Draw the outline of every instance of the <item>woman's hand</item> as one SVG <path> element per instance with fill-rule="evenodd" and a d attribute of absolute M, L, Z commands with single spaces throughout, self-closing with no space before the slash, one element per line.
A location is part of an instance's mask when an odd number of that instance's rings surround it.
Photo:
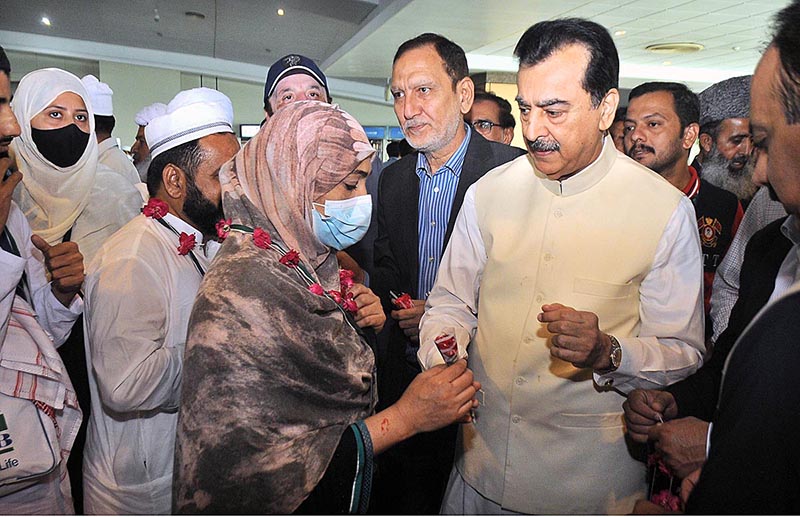
<path fill-rule="evenodd" d="M 480 383 L 474 382 L 472 372 L 467 367 L 466 360 L 462 359 L 449 366 L 439 365 L 417 375 L 398 401 L 387 409 L 367 418 L 365 422 L 370 433 L 375 454 L 382 452 L 392 446 L 418 433 L 436 430 L 458 421 L 465 422 L 471 421 L 469 411 L 479 405 L 474 396 L 480 388 Z"/>
<path fill-rule="evenodd" d="M 358 308 L 354 318 L 357 325 L 362 328 L 369 327 L 374 328 L 376 333 L 380 332 L 385 324 L 386 318 L 379 297 L 372 292 L 371 289 L 359 283 L 354 283 L 350 289 Z"/>

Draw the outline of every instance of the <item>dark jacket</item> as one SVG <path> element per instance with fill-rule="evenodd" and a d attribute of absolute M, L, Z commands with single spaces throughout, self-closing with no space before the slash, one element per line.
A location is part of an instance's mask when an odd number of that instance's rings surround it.
<path fill-rule="evenodd" d="M 694 374 L 668 387 L 667 391 L 673 394 L 678 405 L 679 417 L 693 416 L 709 422 L 713 415 L 720 386 L 724 364 L 733 345 L 753 318 L 766 303 L 774 289 L 775 281 L 780 266 L 793 244 L 781 233 L 781 226 L 786 219 L 785 217 L 773 222 L 754 234 L 747 245 L 741 270 L 739 296 L 731 312 L 728 326 L 718 339 L 710 359 Z"/>

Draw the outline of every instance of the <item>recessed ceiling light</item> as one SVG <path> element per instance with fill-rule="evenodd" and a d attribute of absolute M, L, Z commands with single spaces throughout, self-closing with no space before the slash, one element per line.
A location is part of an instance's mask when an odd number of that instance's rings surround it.
<path fill-rule="evenodd" d="M 660 54 L 679 54 L 696 52 L 705 49 L 702 44 L 683 42 L 671 42 L 667 43 L 663 43 L 648 45 L 644 50 Z"/>
<path fill-rule="evenodd" d="M 283 8 L 278 8 L 277 11 L 277 15 L 280 16 L 284 16 L 285 12 Z"/>
<path fill-rule="evenodd" d="M 46 26 L 51 26 L 51 22 L 49 18 L 47 16 L 43 16 L 41 19 L 41 23 Z"/>
<path fill-rule="evenodd" d="M 618 30 L 614 32 L 614 36 L 619 37 L 625 36 L 626 35 L 626 31 L 624 30 Z"/>
<path fill-rule="evenodd" d="M 665 61 L 661 64 L 664 66 L 668 66 L 672 65 L 672 62 L 670 61 Z"/>
<path fill-rule="evenodd" d="M 207 17 L 204 14 L 196 11 L 186 11 L 185 13 L 185 17 L 197 20 L 203 20 Z"/>
<path fill-rule="evenodd" d="M 734 51 L 738 51 L 737 52 L 741 50 L 741 47 L 739 46 L 736 46 L 732 47 L 733 52 Z"/>

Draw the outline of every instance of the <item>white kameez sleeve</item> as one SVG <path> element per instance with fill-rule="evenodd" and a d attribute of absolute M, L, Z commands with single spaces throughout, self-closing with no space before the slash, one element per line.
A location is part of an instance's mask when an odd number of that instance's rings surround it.
<path fill-rule="evenodd" d="M 24 271 L 27 277 L 28 289 L 32 299 L 30 301 L 38 322 L 57 347 L 65 342 L 74 323 L 83 311 L 83 301 L 76 295 L 68 308 L 64 306 L 53 295 L 40 252 L 32 245 L 30 227 L 21 210 L 12 202 L 6 224 L 20 252 L 21 258 L 0 249 L 0 267 L 5 272 L 0 277 L 0 293 L 2 297 L 0 304 L 0 316 L 2 320 L 0 336 L 4 336 L 14 298 L 16 287 Z"/>
<path fill-rule="evenodd" d="M 655 254 L 653 266 L 640 285 L 640 313 L 641 323 L 639 337 L 617 336 L 623 351 L 621 364 L 617 371 L 601 375 L 595 372 L 594 379 L 600 386 L 612 386 L 624 392 L 639 388 L 651 389 L 664 387 L 680 380 L 695 372 L 701 365 L 705 350 L 704 339 L 702 258 L 698 231 L 693 207 L 689 198 L 683 198 L 672 215 L 663 233 Z"/>
<path fill-rule="evenodd" d="M 178 407 L 181 381 L 183 346 L 166 342 L 170 314 L 168 295 L 155 268 L 141 260 L 127 258 L 105 263 L 96 271 L 91 273 L 86 284 L 86 307 L 85 316 L 87 345 L 91 361 L 90 370 L 94 375 L 100 397 L 104 405 L 117 412 L 145 411 L 155 409 L 174 409 Z"/>
<path fill-rule="evenodd" d="M 475 188 L 473 184 L 467 191 L 460 211 L 457 217 L 452 234 L 441 261 L 435 284 L 426 302 L 426 310 L 420 322 L 420 347 L 418 353 L 418 360 L 423 370 L 445 363 L 434 342 L 435 338 L 447 329 L 454 329 L 458 347 L 458 358 L 467 358 L 467 347 L 474 336 L 477 325 L 477 319 L 479 288 L 487 257 L 482 237 L 478 226 L 475 205 Z"/>

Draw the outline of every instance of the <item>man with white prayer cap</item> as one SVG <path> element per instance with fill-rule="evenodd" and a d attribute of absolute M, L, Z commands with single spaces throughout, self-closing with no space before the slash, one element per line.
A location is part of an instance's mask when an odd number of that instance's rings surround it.
<path fill-rule="evenodd" d="M 92 408 L 84 460 L 84 493 L 86 514 L 162 514 L 170 512 L 174 444 L 181 386 L 182 362 L 189 317 L 196 293 L 205 272 L 218 249 L 216 224 L 222 220 L 219 170 L 240 148 L 234 133 L 232 104 L 225 95 L 205 87 L 181 92 L 167 105 L 165 113 L 150 120 L 145 130 L 152 156 L 147 179 L 150 200 L 139 215 L 107 241 L 86 273 L 85 316 Z"/>
<path fill-rule="evenodd" d="M 115 126 L 115 118 L 113 114 L 113 92 L 109 85 L 99 80 L 92 74 L 84 76 L 81 80 L 87 90 L 94 112 L 96 138 L 98 143 L 98 162 L 121 175 L 133 184 L 140 183 L 139 175 L 133 163 L 117 145 L 116 139 L 112 137 L 112 132 Z"/>
<path fill-rule="evenodd" d="M 167 108 L 166 104 L 156 102 L 141 109 L 134 117 L 138 128 L 134 143 L 131 147 L 131 154 L 133 159 L 133 163 L 137 170 L 141 181 L 146 183 L 147 173 L 151 160 L 150 150 L 145 137 L 145 128 L 152 119 L 165 113 Z"/>

